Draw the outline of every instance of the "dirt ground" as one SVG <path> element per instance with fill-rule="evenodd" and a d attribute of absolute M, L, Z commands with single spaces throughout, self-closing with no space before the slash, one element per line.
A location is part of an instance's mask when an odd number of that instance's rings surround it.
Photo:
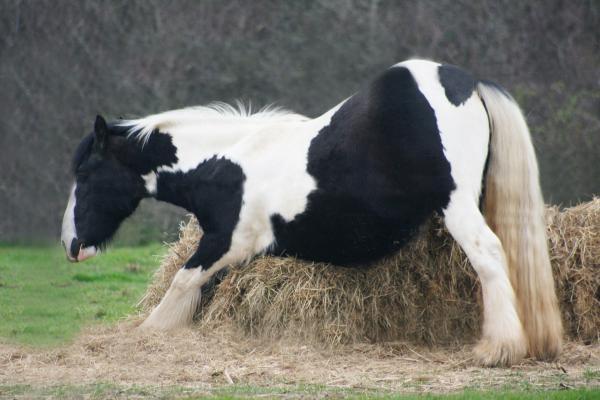
<path fill-rule="evenodd" d="M 315 384 L 330 387 L 388 390 L 403 392 L 447 392 L 465 389 L 531 389 L 535 388 L 554 389 L 587 386 L 600 386 L 600 345 L 566 344 L 563 354 L 557 362 L 547 363 L 528 360 L 510 368 L 479 368 L 473 365 L 469 346 L 440 349 L 430 349 L 397 342 L 378 344 L 357 344 L 325 348 L 317 345 L 287 342 L 265 342 L 258 339 L 247 339 L 227 328 L 205 333 L 196 327 L 171 334 L 141 334 L 134 330 L 132 321 L 111 327 L 96 327 L 85 332 L 73 343 L 64 347 L 48 350 L 36 350 L 8 344 L 0 344 L 0 383 L 7 385 L 27 384 L 37 386 L 64 384 L 78 385 L 105 382 L 121 385 L 180 386 L 210 389 L 227 385 L 282 386 L 305 384 Z"/>

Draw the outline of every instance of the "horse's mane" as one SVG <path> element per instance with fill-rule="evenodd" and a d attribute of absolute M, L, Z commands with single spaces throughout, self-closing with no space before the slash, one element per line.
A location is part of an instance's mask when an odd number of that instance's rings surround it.
<path fill-rule="evenodd" d="M 224 119 L 273 120 L 306 120 L 307 117 L 273 105 L 268 105 L 253 112 L 251 104 L 245 104 L 238 100 L 235 105 L 222 102 L 214 102 L 204 106 L 196 106 L 173 110 L 151 115 L 138 119 L 132 119 L 119 121 L 116 125 L 127 128 L 130 137 L 134 137 L 145 144 L 154 130 L 158 129 L 165 129 L 182 124 L 187 124 L 200 122 L 207 119 Z"/>

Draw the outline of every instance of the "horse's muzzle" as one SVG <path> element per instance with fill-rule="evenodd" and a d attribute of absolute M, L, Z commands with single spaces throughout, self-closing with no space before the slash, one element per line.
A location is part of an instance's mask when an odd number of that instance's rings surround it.
<path fill-rule="evenodd" d="M 67 256 L 67 259 L 72 262 L 80 262 L 85 260 L 96 255 L 97 251 L 96 247 L 92 246 L 84 247 L 84 243 L 77 238 L 73 238 L 69 246 L 63 241 L 62 242 L 64 248 Z"/>

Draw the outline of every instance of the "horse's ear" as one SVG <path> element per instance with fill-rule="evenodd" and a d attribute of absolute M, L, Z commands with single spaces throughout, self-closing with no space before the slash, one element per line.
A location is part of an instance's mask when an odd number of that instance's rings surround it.
<path fill-rule="evenodd" d="M 107 124 L 105 120 L 101 115 L 97 115 L 94 125 L 94 133 L 95 143 L 98 149 L 103 151 L 106 147 L 108 141 L 109 131 Z"/>

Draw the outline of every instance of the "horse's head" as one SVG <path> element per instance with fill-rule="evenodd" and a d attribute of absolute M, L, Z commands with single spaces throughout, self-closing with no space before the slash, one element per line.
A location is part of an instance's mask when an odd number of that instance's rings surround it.
<path fill-rule="evenodd" d="M 104 246 L 117 230 L 122 221 L 134 212 L 141 199 L 146 195 L 144 182 L 140 174 L 125 163 L 127 154 L 124 150 L 127 140 L 123 134 L 112 134 L 104 119 L 99 115 L 95 121 L 94 132 L 84 138 L 77 148 L 73 162 L 73 169 L 75 180 L 63 219 L 61 239 L 69 261 L 81 261 L 95 255 Z"/>

